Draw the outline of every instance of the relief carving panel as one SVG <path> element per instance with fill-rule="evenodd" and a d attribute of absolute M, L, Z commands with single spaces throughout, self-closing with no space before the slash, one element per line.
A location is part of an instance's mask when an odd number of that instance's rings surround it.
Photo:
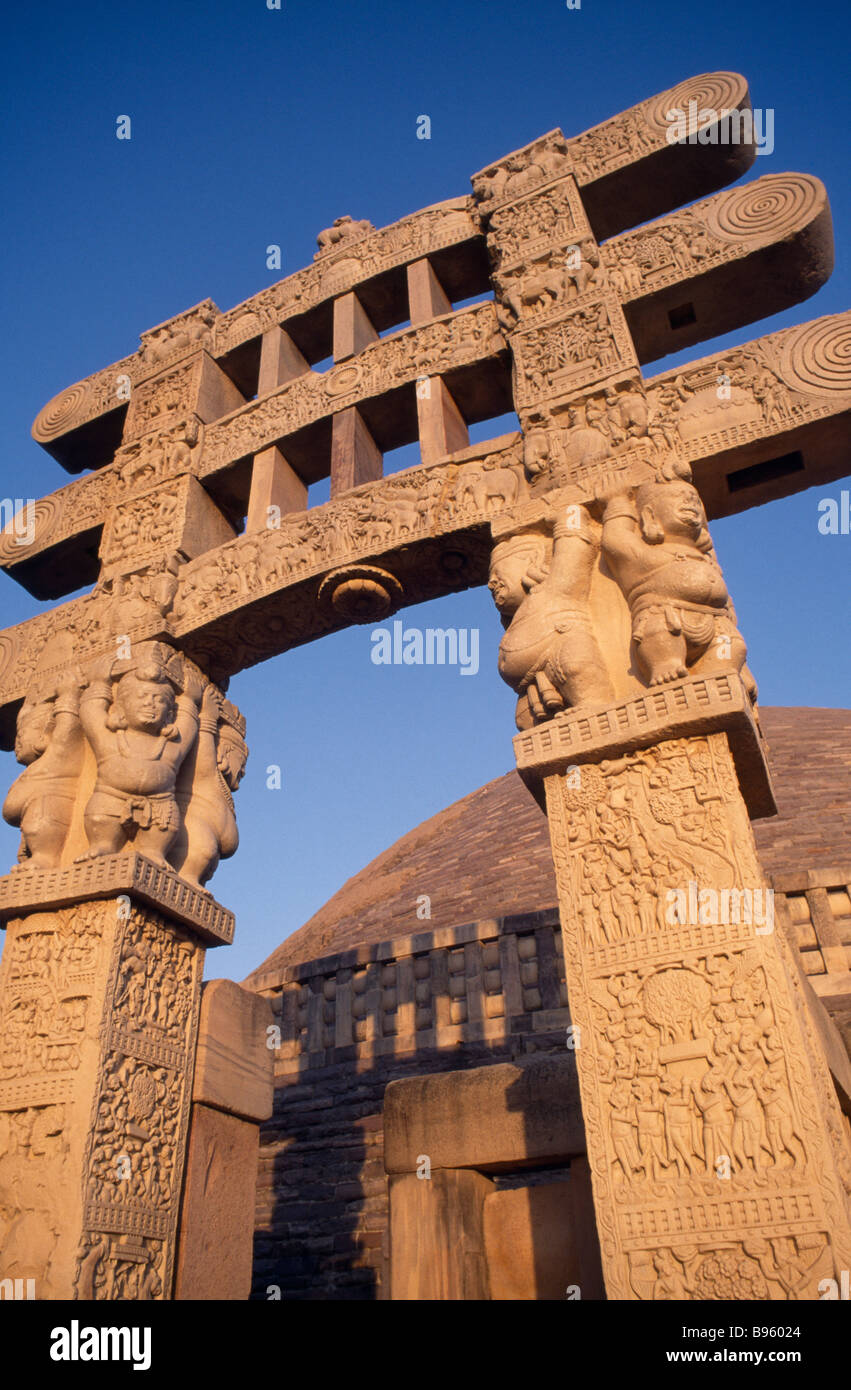
<path fill-rule="evenodd" d="M 817 1298 L 819 1279 L 833 1275 L 847 1257 L 848 1183 L 840 1148 L 826 1148 L 825 1126 L 842 1120 L 792 1003 L 782 948 L 774 929 L 773 898 L 762 880 L 725 735 L 714 734 L 666 743 L 547 778 L 547 801 L 558 881 L 572 1022 L 579 1031 L 577 1056 L 609 1296 L 624 1298 Z"/>

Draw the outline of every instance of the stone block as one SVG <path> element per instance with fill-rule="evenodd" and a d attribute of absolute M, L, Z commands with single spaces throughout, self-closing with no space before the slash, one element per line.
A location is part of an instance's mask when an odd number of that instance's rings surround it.
<path fill-rule="evenodd" d="M 193 1101 L 258 1122 L 272 1116 L 274 1093 L 274 1050 L 266 1045 L 270 1039 L 266 1029 L 275 1022 L 268 1001 L 243 989 L 230 980 L 221 979 L 207 982 L 203 989 L 193 1094 Z"/>
<path fill-rule="evenodd" d="M 360 352 L 371 343 L 378 341 L 379 336 L 356 294 L 350 292 L 339 297 L 334 303 L 333 326 L 333 355 L 335 362 L 340 362 Z"/>
<path fill-rule="evenodd" d="M 158 910 L 211 946 L 232 943 L 234 931 L 234 915 L 215 900 L 210 893 L 195 889 L 170 868 L 163 868 L 139 853 L 117 853 L 54 869 L 43 870 L 22 868 L 0 878 L 0 923 L 31 910 L 52 910 L 89 900 L 130 895 Z"/>
<path fill-rule="evenodd" d="M 484 1202 L 494 1186 L 490 1180 L 477 1172 L 432 1170 L 430 1178 L 420 1178 L 413 1174 L 396 1175 L 390 1182 L 391 1299 L 395 1301 L 481 1300 L 489 1297 L 484 1241 L 483 1218 Z"/>
<path fill-rule="evenodd" d="M 260 363 L 257 394 L 260 396 L 277 389 L 278 386 L 310 371 L 309 365 L 288 334 L 276 324 L 261 336 L 261 359 Z"/>
<path fill-rule="evenodd" d="M 470 442 L 467 426 L 456 403 L 443 380 L 438 377 L 420 378 L 417 384 L 417 401 L 420 447 L 423 463 L 432 463 L 445 456 L 468 447 Z"/>
<path fill-rule="evenodd" d="M 484 1204 L 484 1234 L 491 1299 L 502 1301 L 564 1300 L 574 1288 L 582 1300 L 599 1300 L 605 1297 L 587 1163 L 582 1159 L 571 1165 L 570 1180 L 498 1191 L 487 1194 Z"/>
<path fill-rule="evenodd" d="M 841 1107 L 846 1114 L 851 1116 L 851 1061 L 842 1034 L 822 1001 L 815 992 L 804 972 L 800 969 L 800 978 L 811 1016 L 820 1044 L 824 1051 Z"/>
<path fill-rule="evenodd" d="M 331 497 L 367 482 L 374 481 L 382 476 L 383 457 L 361 415 L 355 407 L 349 407 L 335 414 L 333 418 L 332 430 Z"/>
<path fill-rule="evenodd" d="M 412 263 L 407 268 L 407 276 L 410 323 L 415 324 L 428 322 L 443 314 L 451 312 L 452 306 L 439 281 L 430 262 L 426 258 Z"/>
<path fill-rule="evenodd" d="M 182 1203 L 174 1298 L 178 1300 L 245 1300 L 250 1292 L 252 1272 L 254 1206 L 259 1132 L 256 1125 L 202 1104 L 193 1104 L 183 1199 Z"/>
<path fill-rule="evenodd" d="M 281 517 L 289 513 L 306 510 L 308 490 L 305 484 L 277 448 L 272 447 L 257 454 L 253 462 L 252 479 L 246 525 L 247 532 L 263 532 L 270 526 L 269 508 L 273 506 L 278 508 Z"/>
<path fill-rule="evenodd" d="M 475 1168 L 489 1172 L 545 1161 L 565 1160 L 585 1152 L 585 1137 L 574 1058 L 542 1056 L 517 1065 L 506 1063 L 394 1081 L 386 1088 L 384 1109 L 385 1167 L 389 1173 L 415 1172 L 421 1154 L 429 1157 L 432 1168 Z"/>

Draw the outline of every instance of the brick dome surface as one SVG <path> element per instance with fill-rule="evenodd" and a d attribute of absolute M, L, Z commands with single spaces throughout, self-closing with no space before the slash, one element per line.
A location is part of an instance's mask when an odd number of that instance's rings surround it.
<path fill-rule="evenodd" d="M 545 817 L 514 770 L 466 796 L 407 833 L 345 883 L 308 922 L 287 938 L 245 982 L 250 988 L 255 978 L 355 947 L 421 931 L 548 908 L 556 904 L 556 890 Z M 851 710 L 771 707 L 759 711 L 768 744 L 779 815 L 753 824 L 757 845 L 766 873 L 779 875 L 851 864 Z M 430 897 L 431 919 L 422 922 L 416 918 L 417 898 L 424 893 Z"/>

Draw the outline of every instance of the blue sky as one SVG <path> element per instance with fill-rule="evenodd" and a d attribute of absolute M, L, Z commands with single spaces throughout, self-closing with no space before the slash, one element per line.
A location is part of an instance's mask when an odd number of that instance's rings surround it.
<path fill-rule="evenodd" d="M 42 496 L 69 479 L 29 436 L 34 415 L 55 392 L 135 349 L 139 332 L 209 296 L 224 310 L 312 259 L 317 231 L 345 212 L 381 225 L 439 199 L 468 192 L 471 172 L 556 125 L 571 135 L 698 72 L 731 68 L 748 76 L 754 107 L 775 109 L 775 152 L 757 160 L 749 178 L 787 169 L 818 174 L 830 192 L 838 253 L 833 279 L 807 304 L 684 355 L 690 356 L 851 305 L 851 195 L 847 173 L 849 16 L 846 4 L 691 6 L 583 0 L 577 11 L 555 1 L 398 4 L 290 3 L 269 11 L 264 0 L 63 5 L 52 1 L 8 12 L 4 25 L 2 140 L 3 233 L 0 496 Z M 237 945 L 211 955 L 208 972 L 241 978 L 367 861 L 415 824 L 512 766 L 513 696 L 495 672 L 500 626 L 485 589 L 403 613 L 409 624 L 480 629 L 480 671 L 469 678 L 450 668 L 373 665 L 369 628 L 354 628 L 235 677 L 230 692 L 247 716 L 252 756 L 237 803 L 244 844 L 213 880 L 217 897 L 237 910 Z M 848 578 L 851 537 L 818 534 L 818 499 L 841 492 L 838 483 L 714 525 L 713 532 L 766 704 L 849 705 Z M 0 581 L 0 624 L 18 622 L 41 607 L 9 579 Z M 283 272 L 267 271 L 264 251 L 271 242 L 282 245 Z M 17 832 L 1 828 L 0 858 L 13 862 Z M 0 778 L 6 786 L 17 773 L 12 754 L 2 754 Z M 132 140 L 115 139 L 116 117 L 131 115 Z M 268 765 L 282 768 L 282 789 L 266 790 Z M 431 140 L 415 138 L 420 114 L 431 117 Z"/>

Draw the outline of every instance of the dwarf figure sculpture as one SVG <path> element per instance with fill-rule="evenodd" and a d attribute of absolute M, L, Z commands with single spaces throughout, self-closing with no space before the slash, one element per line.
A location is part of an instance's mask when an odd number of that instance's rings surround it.
<path fill-rule="evenodd" d="M 712 549 L 701 498 L 695 487 L 682 476 L 666 481 L 647 482 L 634 489 L 600 495 L 604 503 L 602 548 L 604 554 L 630 608 L 637 662 L 649 685 L 660 685 L 686 676 L 690 668 L 696 675 L 729 671 L 740 673 L 753 698 L 756 694 L 753 679 L 745 666 L 746 646 L 738 630 L 725 582 Z"/>
<path fill-rule="evenodd" d="M 540 529 L 513 535 L 495 545 L 491 560 L 489 588 L 507 630 L 499 648 L 499 672 L 518 693 L 516 724 L 521 731 L 569 706 L 608 702 L 615 696 L 591 623 L 588 599 L 592 570 L 598 550 L 593 523 L 585 506 L 573 503 L 553 525 L 552 540 Z"/>
<path fill-rule="evenodd" d="M 178 834 L 179 817 L 175 791 L 177 772 L 195 741 L 199 724 L 198 705 L 206 682 L 197 669 L 160 642 L 144 642 L 135 647 L 130 661 L 110 658 L 96 664 L 92 681 L 80 700 L 81 723 L 97 760 L 97 780 L 85 810 L 84 823 L 90 849 L 85 858 L 116 853 L 128 844 L 164 868 L 168 866 L 166 857 Z"/>
<path fill-rule="evenodd" d="M 176 796 L 183 819 L 170 858 L 177 871 L 195 887 L 203 888 L 215 871 L 221 858 L 231 857 L 238 847 L 239 839 L 232 795 L 237 789 L 244 772 L 248 751 L 244 738 L 245 720 L 211 683 L 205 688 L 202 701 L 198 739 L 179 776 Z"/>
<path fill-rule="evenodd" d="M 80 771 L 83 763 L 84 738 L 80 720 L 80 689 L 83 682 L 79 673 L 72 670 L 64 674 L 54 686 L 40 689 L 27 697 L 18 716 L 15 750 L 18 761 L 26 765 L 25 770 L 12 785 L 3 805 L 3 817 L 11 824 L 21 828 L 18 868 L 48 869 L 58 867 L 71 822 Z"/>

